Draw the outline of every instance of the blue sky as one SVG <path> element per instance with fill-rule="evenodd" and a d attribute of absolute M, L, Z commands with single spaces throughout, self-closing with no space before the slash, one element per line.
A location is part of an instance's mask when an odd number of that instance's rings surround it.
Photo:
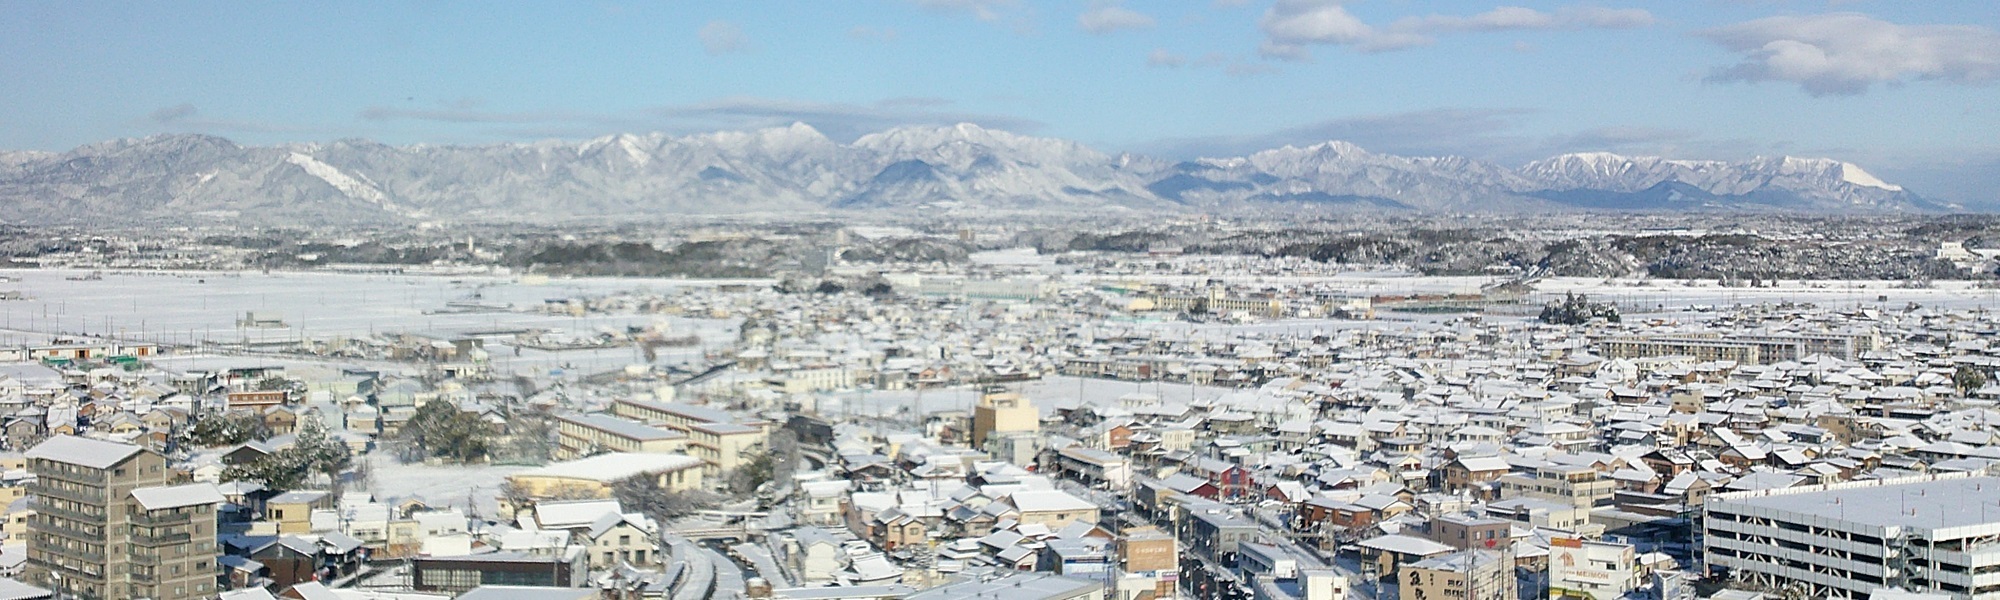
<path fill-rule="evenodd" d="M 0 3 L 0 149 L 62 150 L 105 139 L 169 132 L 210 133 L 253 144 L 363 137 L 390 143 L 451 144 L 586 138 L 616 132 L 692 132 L 808 122 L 841 141 L 888 126 L 969 121 L 1026 133 L 1075 139 L 1107 152 L 1136 151 L 1177 157 L 1229 154 L 1337 138 L 1388 153 L 1465 155 L 1509 165 L 1569 150 L 1703 158 L 1783 154 L 1843 157 L 1922 193 L 1962 202 L 2000 203 L 2000 8 L 1990 0 L 1882 1 L 1687 0 L 1668 2 L 1547 2 L 1372 0 L 1206 0 L 1185 2 L 981 0 L 863 0 L 768 2 L 12 2 Z"/>

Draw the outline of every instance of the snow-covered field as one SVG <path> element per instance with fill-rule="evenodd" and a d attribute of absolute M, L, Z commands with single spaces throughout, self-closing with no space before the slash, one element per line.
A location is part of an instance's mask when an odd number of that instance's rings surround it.
<path fill-rule="evenodd" d="M 620 278 L 534 279 L 513 277 L 352 274 L 311 272 L 243 273 L 107 273 L 95 281 L 69 280 L 87 272 L 63 270 L 0 270 L 11 282 L 0 283 L 0 290 L 20 292 L 27 299 L 0 302 L 0 328 L 37 331 L 107 333 L 160 341 L 290 339 L 305 336 L 366 333 L 372 331 L 455 331 L 511 327 L 539 327 L 563 330 L 583 330 L 649 322 L 649 317 L 572 317 L 531 312 L 428 314 L 456 301 L 533 310 L 547 300 L 629 291 L 668 293 L 683 288 L 716 286 L 726 281 Z M 288 329 L 241 329 L 235 321 L 252 311 L 282 318 Z"/>
<path fill-rule="evenodd" d="M 307 272 L 261 273 L 104 273 L 101 280 L 72 280 L 89 272 L 61 270 L 4 270 L 0 291 L 18 291 L 26 299 L 0 302 L 0 344 L 40 343 L 50 335 L 103 335 L 173 344 L 212 342 L 277 341 L 386 332 L 452 333 L 481 330 L 531 328 L 581 334 L 653 323 L 652 315 L 601 315 L 574 317 L 539 312 L 543 301 L 630 291 L 661 293 L 733 282 L 660 279 L 585 278 L 536 280 L 510 277 L 355 274 Z M 601 371 L 640 361 L 632 348 L 551 352 L 501 347 L 488 349 L 500 372 Z M 735 325 L 729 321 L 677 318 L 667 320 L 677 333 L 695 333 L 711 346 L 733 338 Z M 249 311 L 282 319 L 288 327 L 276 329 L 240 328 L 236 321 Z M 437 315 L 451 302 L 472 302 L 487 306 L 514 307 L 513 311 Z M 697 358 L 702 349 L 663 349 L 659 361 L 672 364 Z"/>

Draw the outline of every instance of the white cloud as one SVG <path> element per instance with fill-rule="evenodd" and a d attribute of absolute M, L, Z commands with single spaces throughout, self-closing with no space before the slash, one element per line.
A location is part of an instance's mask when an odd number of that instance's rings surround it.
<path fill-rule="evenodd" d="M 969 13 L 981 21 L 994 22 L 1002 20 L 1006 13 L 1017 5 L 1013 0 L 914 0 L 916 4 L 928 9 Z"/>
<path fill-rule="evenodd" d="M 1379 52 L 1403 49 L 1435 43 L 1434 36 L 1441 33 L 1604 28 L 1631 28 L 1651 25 L 1655 19 L 1643 9 L 1614 9 L 1578 6 L 1566 7 L 1551 13 L 1523 7 L 1501 7 L 1471 16 L 1441 15 L 1406 17 L 1383 27 L 1368 25 L 1347 11 L 1342 0 L 1280 0 L 1265 13 L 1259 24 L 1266 37 L 1258 52 L 1268 58 L 1299 60 L 1309 58 L 1309 45 L 1338 45 L 1365 52 Z"/>
<path fill-rule="evenodd" d="M 1770 17 L 1703 31 L 1697 34 L 1743 56 L 1736 65 L 1716 69 L 1708 78 L 1712 81 L 1781 81 L 1794 83 L 1813 96 L 1861 94 L 1877 83 L 1896 84 L 1909 80 L 1930 80 L 1964 84 L 1984 84 L 2000 78 L 2000 33 L 1982 27 L 1962 25 L 1899 25 L 1852 12 L 1821 15 Z"/>
<path fill-rule="evenodd" d="M 1187 63 L 1186 58 L 1175 54 L 1163 48 L 1156 48 L 1149 53 L 1147 57 L 1147 65 L 1152 67 L 1173 68 L 1178 68 L 1183 66 Z"/>
<path fill-rule="evenodd" d="M 1642 9 L 1615 9 L 1585 6 L 1575 6 L 1559 9 L 1557 13 L 1558 19 L 1569 27 L 1586 28 L 1637 28 L 1650 26 L 1656 21 L 1649 12 Z"/>
<path fill-rule="evenodd" d="M 705 51 L 711 55 L 720 55 L 730 53 L 749 51 L 749 40 L 737 26 L 726 21 L 715 20 L 707 23 L 696 33 Z"/>
<path fill-rule="evenodd" d="M 1152 17 L 1113 3 L 1101 2 L 1094 2 L 1087 10 L 1079 15 L 1077 19 L 1079 25 L 1084 31 L 1095 34 L 1107 34 L 1125 30 L 1134 30 L 1151 28 L 1157 24 L 1156 20 Z"/>
<path fill-rule="evenodd" d="M 836 103 L 753 97 L 731 97 L 690 104 L 666 105 L 628 111 L 600 112 L 510 112 L 485 110 L 471 105 L 419 110 L 379 106 L 364 108 L 359 117 L 372 122 L 410 121 L 459 124 L 476 127 L 500 139 L 588 138 L 615 132 L 659 131 L 677 134 L 780 127 L 796 122 L 806 122 L 836 140 L 848 141 L 864 134 L 907 125 L 945 125 L 967 122 L 1015 132 L 1028 132 L 1044 127 L 1039 121 L 1009 115 L 960 109 L 950 99 L 917 97 L 886 98 L 869 104 Z"/>

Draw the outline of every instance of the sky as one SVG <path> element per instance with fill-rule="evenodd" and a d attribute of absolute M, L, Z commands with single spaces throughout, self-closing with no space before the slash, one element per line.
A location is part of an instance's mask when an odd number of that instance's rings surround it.
<path fill-rule="evenodd" d="M 863 0 L 608 2 L 409 1 L 335 2 L 126 2 L 9 0 L 0 3 L 0 149 L 61 151 L 110 138 L 204 132 L 252 145 L 364 138 L 395 144 L 485 144 L 662 131 L 677 134 L 809 123 L 840 142 L 890 127 L 971 122 L 1021 133 L 1073 139 L 1105 152 L 1138 152 L 1172 158 L 1231 155 L 1339 138 L 1382 153 L 1466 156 L 1510 166 L 1564 152 L 1598 151 L 1689 158 L 1738 159 L 1772 154 L 1846 159 L 1924 196 L 2000 208 L 2000 3 L 1989 0 L 1717 0 L 1550 2 L 1491 0 L 1201 0 L 1197 1 Z"/>

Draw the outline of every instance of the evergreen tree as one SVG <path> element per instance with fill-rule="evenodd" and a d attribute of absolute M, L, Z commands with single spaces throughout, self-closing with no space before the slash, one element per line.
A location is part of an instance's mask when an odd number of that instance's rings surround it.
<path fill-rule="evenodd" d="M 1546 324 L 1569 325 L 1579 325 L 1587 323 L 1596 318 L 1602 318 L 1609 322 L 1619 322 L 1621 318 L 1616 308 L 1608 303 L 1591 302 L 1586 295 L 1571 293 L 1566 294 L 1562 300 L 1546 305 L 1539 315 L 1539 320 Z"/>
<path fill-rule="evenodd" d="M 461 411 L 452 401 L 434 400 L 421 406 L 401 430 L 399 435 L 409 446 L 406 458 L 440 457 L 459 462 L 471 462 L 484 459 L 488 456 L 490 431 L 478 415 Z"/>

